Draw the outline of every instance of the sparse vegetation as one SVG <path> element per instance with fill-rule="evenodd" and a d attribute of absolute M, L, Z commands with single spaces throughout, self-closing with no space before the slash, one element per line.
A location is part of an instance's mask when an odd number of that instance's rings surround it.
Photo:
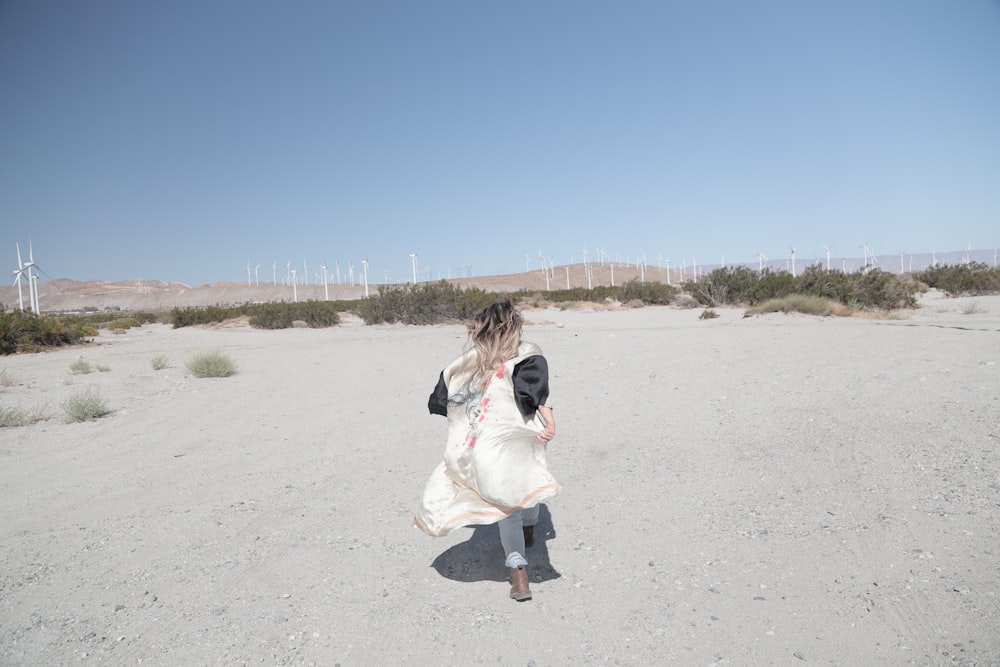
<path fill-rule="evenodd" d="M 815 296 L 799 294 L 791 294 L 781 298 L 771 299 L 746 309 L 744 317 L 768 313 L 779 312 L 789 313 L 796 312 L 813 315 L 828 316 L 834 313 L 834 305 L 830 300 Z"/>
<path fill-rule="evenodd" d="M 974 296 L 1000 293 L 1000 268 L 989 266 L 983 263 L 973 262 L 967 264 L 955 265 L 942 265 L 930 268 L 914 274 L 915 278 L 932 288 L 938 289 L 951 296 L 958 296 L 965 295 Z"/>
<path fill-rule="evenodd" d="M 0 354 L 37 351 L 43 348 L 75 344 L 81 342 L 87 335 L 95 335 L 96 331 L 80 322 L 64 321 L 58 318 L 49 316 L 39 316 L 29 311 L 13 310 L 8 312 L 4 306 L 0 303 Z"/>
<path fill-rule="evenodd" d="M 406 324 L 431 324 L 439 322 L 470 319 L 478 312 L 502 296 L 475 288 L 463 289 L 445 281 L 398 287 L 389 286 L 379 289 L 378 293 L 363 299 L 354 305 L 352 310 L 368 324 L 400 322 Z"/>
<path fill-rule="evenodd" d="M 700 314 L 699 318 L 700 320 L 719 318 L 719 313 L 712 309 L 706 309 Z"/>
<path fill-rule="evenodd" d="M 257 328 L 270 329 L 291 328 L 294 321 L 298 320 L 306 322 L 309 327 L 318 328 L 333 326 L 339 323 L 339 312 L 349 311 L 356 306 L 357 301 L 306 301 L 295 303 L 249 303 L 237 306 L 215 306 L 196 308 L 174 308 L 171 312 L 170 318 L 174 328 L 215 323 L 248 316 L 250 325 Z"/>
<path fill-rule="evenodd" d="M 983 313 L 987 311 L 979 305 L 979 301 L 973 301 L 963 305 L 961 310 L 963 314 L 968 315 Z"/>
<path fill-rule="evenodd" d="M 100 364 L 95 365 L 95 367 L 99 372 L 108 372 L 111 370 L 109 366 Z"/>
<path fill-rule="evenodd" d="M 731 267 L 716 269 L 699 281 L 685 283 L 684 289 L 702 304 L 710 307 L 725 304 L 753 306 L 774 299 L 780 299 L 793 294 L 808 295 L 838 302 L 852 308 L 868 308 L 888 310 L 916 305 L 915 294 L 920 286 L 911 279 L 875 269 L 864 273 L 845 273 L 838 271 L 828 271 L 816 264 L 806 268 L 799 276 L 767 269 L 759 273 L 745 266 Z"/>
<path fill-rule="evenodd" d="M 90 363 L 80 357 L 70 365 L 70 369 L 73 374 L 89 374 L 93 369 Z"/>
<path fill-rule="evenodd" d="M 197 378 L 214 378 L 227 377 L 235 374 L 237 370 L 235 362 L 228 356 L 224 354 L 216 352 L 199 353 L 189 361 L 187 365 L 190 372 Z"/>
<path fill-rule="evenodd" d="M 41 412 L 36 410 L 30 411 L 18 408 L 0 406 L 0 427 L 16 427 L 25 426 L 38 421 L 45 419 L 44 415 Z"/>
<path fill-rule="evenodd" d="M 66 421 L 70 423 L 94 420 L 109 414 L 110 410 L 101 396 L 93 388 L 88 388 L 69 397 L 63 404 L 63 409 Z"/>
<path fill-rule="evenodd" d="M 160 354 L 153 357 L 151 361 L 151 365 L 154 370 L 162 370 L 168 367 L 169 363 L 169 360 L 167 356 L 162 354 Z"/>

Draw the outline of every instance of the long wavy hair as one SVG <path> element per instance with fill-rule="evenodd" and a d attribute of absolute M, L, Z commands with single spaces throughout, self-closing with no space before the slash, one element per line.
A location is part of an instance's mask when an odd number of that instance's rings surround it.
<path fill-rule="evenodd" d="M 476 351 L 476 355 L 471 361 L 474 381 L 481 391 L 484 391 L 493 373 L 501 364 L 517 356 L 523 323 L 523 317 L 514 307 L 512 301 L 508 298 L 490 305 L 477 315 L 469 326 L 469 338 L 471 345 Z"/>

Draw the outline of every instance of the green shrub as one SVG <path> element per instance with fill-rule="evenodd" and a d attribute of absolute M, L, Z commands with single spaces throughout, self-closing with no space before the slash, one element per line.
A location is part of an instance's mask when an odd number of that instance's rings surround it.
<path fill-rule="evenodd" d="M 91 387 L 70 397 L 63 403 L 63 409 L 66 421 L 70 423 L 94 420 L 109 414 L 110 410 L 101 396 Z"/>
<path fill-rule="evenodd" d="M 84 359 L 80 358 L 75 361 L 70 365 L 70 369 L 73 374 L 87 374 L 93 371 L 91 364 Z"/>
<path fill-rule="evenodd" d="M 445 281 L 404 286 L 387 286 L 379 289 L 378 293 L 365 298 L 354 304 L 353 311 L 368 324 L 400 322 L 406 324 L 430 324 L 447 321 L 467 320 L 501 297 L 497 294 L 474 288 L 463 289 Z"/>
<path fill-rule="evenodd" d="M 753 306 L 774 299 L 780 299 L 793 294 L 809 295 L 835 301 L 856 308 L 876 308 L 888 310 L 915 305 L 915 295 L 919 285 L 908 277 L 899 276 L 876 269 L 863 273 L 847 273 L 825 270 L 819 263 L 807 267 L 801 275 L 793 277 L 790 273 L 766 269 L 759 273 L 743 266 L 716 269 L 700 280 L 684 283 L 684 289 L 702 304 L 710 307 L 721 304 Z"/>
<path fill-rule="evenodd" d="M 142 323 L 137 319 L 133 317 L 127 317 L 125 318 L 116 318 L 107 323 L 107 329 L 114 331 L 124 331 L 131 328 L 140 327 Z"/>
<path fill-rule="evenodd" d="M 778 312 L 797 312 L 814 315 L 827 316 L 833 314 L 833 305 L 828 299 L 810 295 L 792 294 L 781 298 L 769 300 L 751 307 L 745 312 L 744 316 Z"/>
<path fill-rule="evenodd" d="M 154 370 L 162 370 L 168 367 L 168 356 L 160 354 L 153 357 L 151 361 L 151 365 Z"/>
<path fill-rule="evenodd" d="M 8 312 L 4 306 L 0 303 L 0 354 L 10 354 L 20 352 L 34 351 L 45 348 L 79 343 L 87 335 L 93 335 L 80 323 L 64 322 L 58 318 L 50 316 L 39 316 L 29 311 L 13 310 Z"/>
<path fill-rule="evenodd" d="M 271 303 L 248 303 L 237 306 L 214 306 L 194 308 L 175 308 L 171 311 L 170 318 L 174 328 L 215 323 L 242 317 L 248 317 L 250 325 L 257 328 L 270 329 L 290 328 L 293 321 L 300 320 L 306 322 L 308 326 L 316 328 L 333 326 L 339 324 L 339 313 L 352 309 L 357 302 L 337 301 L 306 301 L 294 303 L 283 302 Z"/>
<path fill-rule="evenodd" d="M 970 295 L 974 296 L 1000 293 L 1000 268 L 989 266 L 983 263 L 971 262 L 972 263 L 952 266 L 944 265 L 929 268 L 915 274 L 915 278 L 931 287 L 945 292 L 951 296 Z"/>
<path fill-rule="evenodd" d="M 711 319 L 718 318 L 719 314 L 715 310 L 711 309 L 706 309 L 700 314 L 699 319 L 703 320 L 707 319 Z"/>
<path fill-rule="evenodd" d="M 198 354 L 189 361 L 187 365 L 190 372 L 197 378 L 212 378 L 227 377 L 235 374 L 237 370 L 235 362 L 228 356 L 224 354 L 215 352 Z"/>

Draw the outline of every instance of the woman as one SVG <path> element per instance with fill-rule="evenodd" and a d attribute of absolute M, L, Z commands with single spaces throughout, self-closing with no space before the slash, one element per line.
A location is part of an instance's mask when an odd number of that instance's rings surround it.
<path fill-rule="evenodd" d="M 547 362 L 536 345 L 520 341 L 523 319 L 508 299 L 486 307 L 469 327 L 469 348 L 443 370 L 428 403 L 429 412 L 448 417 L 448 438 L 443 461 L 434 471 L 426 486 L 414 523 L 431 536 L 444 535 L 461 526 L 499 523 L 501 542 L 505 555 L 505 565 L 511 569 L 511 598 L 520 601 L 531 599 L 526 568 L 526 546 L 533 545 L 533 531 L 538 519 L 538 503 L 557 495 L 560 487 L 547 469 L 545 446 L 555 436 L 555 423 L 549 397 Z"/>

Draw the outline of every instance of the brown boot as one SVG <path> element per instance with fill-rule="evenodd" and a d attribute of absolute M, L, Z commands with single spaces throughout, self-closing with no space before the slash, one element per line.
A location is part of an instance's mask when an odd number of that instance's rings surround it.
<path fill-rule="evenodd" d="M 510 598 L 519 601 L 531 600 L 532 596 L 529 586 L 526 568 L 522 565 L 515 568 L 511 568 L 511 580 L 512 584 L 510 594 Z"/>
<path fill-rule="evenodd" d="M 523 526 L 523 533 L 525 545 L 527 547 L 532 547 L 534 543 L 534 526 Z"/>

